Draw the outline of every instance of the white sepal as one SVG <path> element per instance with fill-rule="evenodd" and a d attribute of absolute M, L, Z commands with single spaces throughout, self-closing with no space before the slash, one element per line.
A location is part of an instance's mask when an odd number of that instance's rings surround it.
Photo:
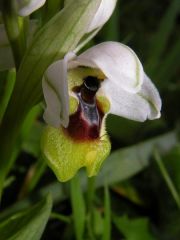
<path fill-rule="evenodd" d="M 100 69 L 111 82 L 115 85 L 117 85 L 126 91 L 134 93 L 139 91 L 143 82 L 144 74 L 142 65 L 133 50 L 126 46 L 120 43 L 114 42 L 104 42 L 93 47 L 87 50 L 83 53 L 79 55 L 76 60 L 70 65 L 74 67 L 79 65 L 82 66 L 86 66 Z"/>
<path fill-rule="evenodd" d="M 55 62 L 49 66 L 44 75 L 44 77 L 42 83 L 44 96 L 46 104 L 46 108 L 43 116 L 46 123 L 56 128 L 58 128 L 62 125 L 67 128 L 69 121 L 69 97 L 68 92 L 67 71 L 67 67 L 68 61 L 74 57 L 74 53 L 70 52 L 65 56 L 63 60 L 58 60 L 60 61 Z"/>

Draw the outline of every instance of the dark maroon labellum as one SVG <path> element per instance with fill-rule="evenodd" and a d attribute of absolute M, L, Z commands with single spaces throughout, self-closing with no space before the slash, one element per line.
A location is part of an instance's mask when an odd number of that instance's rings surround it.
<path fill-rule="evenodd" d="M 70 116 L 69 126 L 65 129 L 64 129 L 67 134 L 75 140 L 79 141 L 94 140 L 98 139 L 100 136 L 100 132 L 102 121 L 102 119 L 104 115 L 96 98 L 96 93 L 98 90 L 100 86 L 100 80 L 95 77 L 88 76 L 88 77 L 84 79 L 84 81 L 82 85 L 75 88 L 74 91 L 76 94 L 79 100 L 79 104 L 78 108 L 76 112 Z"/>

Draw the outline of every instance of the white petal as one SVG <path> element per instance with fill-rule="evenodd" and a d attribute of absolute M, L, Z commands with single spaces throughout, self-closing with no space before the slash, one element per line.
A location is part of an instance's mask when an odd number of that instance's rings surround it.
<path fill-rule="evenodd" d="M 26 16 L 30 15 L 30 14 L 38 9 L 42 6 L 43 6 L 46 1 L 47 0 L 16 0 L 16 5 L 18 14 L 21 16 Z"/>
<path fill-rule="evenodd" d="M 44 96 L 46 104 L 46 108 L 43 116 L 46 123 L 56 128 L 60 127 L 60 124 L 67 128 L 69 121 L 69 97 L 68 92 L 67 71 L 67 67 L 68 61 L 74 57 L 74 53 L 68 53 L 64 58 L 64 59 L 53 63 L 53 64 L 49 66 L 44 75 L 43 81 L 42 83 Z"/>
<path fill-rule="evenodd" d="M 120 87 L 129 92 L 138 92 L 140 89 L 143 81 L 144 75 L 143 68 L 138 58 L 134 52 L 128 47 L 120 43 L 114 42 L 104 42 L 89 49 L 77 57 L 75 62 L 71 63 L 71 68 L 79 65 L 92 67 L 100 69 L 112 83 Z"/>
<path fill-rule="evenodd" d="M 145 80 L 143 84 L 142 89 L 139 93 L 131 93 L 126 91 L 121 88 L 116 84 L 114 84 L 108 79 L 105 80 L 102 84 L 101 91 L 103 91 L 110 101 L 111 105 L 110 113 L 130 119 L 138 121 L 144 121 L 147 119 L 151 119 L 160 118 L 161 101 L 158 93 L 157 90 L 151 81 L 146 78 L 146 76 L 145 75 Z"/>
<path fill-rule="evenodd" d="M 87 33 L 92 31 L 104 25 L 108 20 L 112 14 L 115 8 L 117 0 L 102 0 L 102 1 L 90 25 L 87 30 Z"/>

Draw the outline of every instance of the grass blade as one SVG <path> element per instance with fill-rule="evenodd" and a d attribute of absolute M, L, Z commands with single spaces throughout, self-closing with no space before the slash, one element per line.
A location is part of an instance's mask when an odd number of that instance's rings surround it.
<path fill-rule="evenodd" d="M 169 175 L 161 158 L 157 150 L 154 152 L 154 156 L 157 164 L 166 183 L 176 203 L 178 207 L 179 209 L 180 207 L 180 198 L 179 194 L 176 189 L 173 182 L 172 181 Z"/>

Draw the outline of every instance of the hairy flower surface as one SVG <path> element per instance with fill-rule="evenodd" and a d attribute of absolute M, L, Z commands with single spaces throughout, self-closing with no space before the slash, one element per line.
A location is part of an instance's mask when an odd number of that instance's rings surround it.
<path fill-rule="evenodd" d="M 136 54 L 128 47 L 120 43 L 114 42 L 104 42 L 89 49 L 78 56 L 73 53 L 68 53 L 63 59 L 52 64 L 47 70 L 44 76 L 43 83 L 43 89 L 46 106 L 44 114 L 44 119 L 49 126 L 45 129 L 42 140 L 42 147 L 43 153 L 49 165 L 54 171 L 60 181 L 65 181 L 73 177 L 79 168 L 83 167 L 87 167 L 88 176 L 92 176 L 97 174 L 104 160 L 110 152 L 110 143 L 105 128 L 105 120 L 108 113 L 110 113 L 134 120 L 139 121 L 144 121 L 147 119 L 155 119 L 160 117 L 161 101 L 159 94 L 154 85 L 144 72 L 143 68 Z"/>

